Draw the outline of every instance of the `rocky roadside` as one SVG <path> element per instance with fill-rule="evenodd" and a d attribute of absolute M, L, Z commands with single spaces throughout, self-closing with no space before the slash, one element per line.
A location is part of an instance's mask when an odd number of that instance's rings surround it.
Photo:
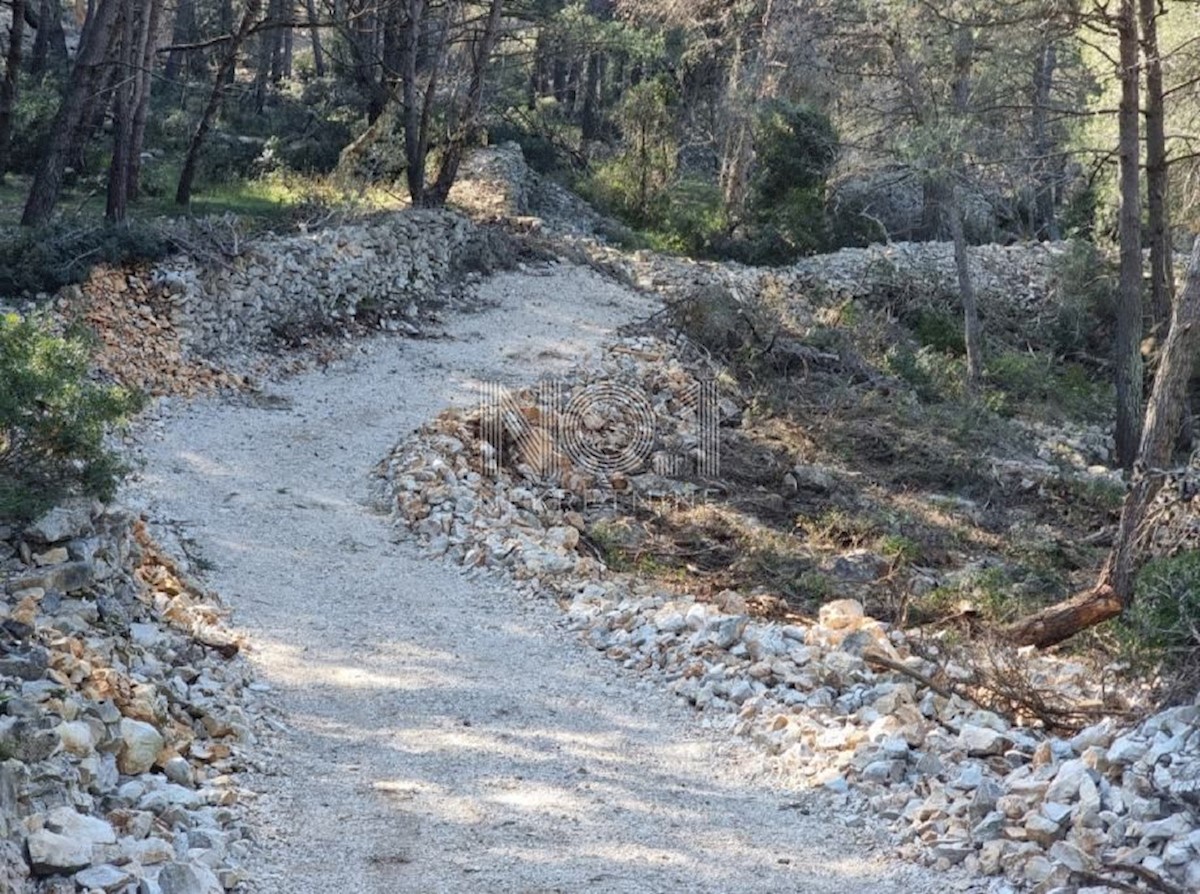
<path fill-rule="evenodd" d="M 56 508 L 25 529 L 0 528 L 0 849 L 0 888 L 7 892 L 137 892 L 141 894 L 217 894 L 238 887 L 253 843 L 242 806 L 253 795 L 241 786 L 241 775 L 256 759 L 257 732 L 266 721 L 265 687 L 254 682 L 237 641 L 223 626 L 224 611 L 216 597 L 187 580 L 149 538 L 140 522 L 125 510 L 78 500 Z"/>
<path fill-rule="evenodd" d="M 576 453 L 543 433 L 560 430 L 564 403 L 604 383 L 647 395 L 658 436 L 648 468 L 672 468 L 671 457 L 695 458 L 700 445 L 692 397 L 702 372 L 670 345 L 646 336 L 613 343 L 603 361 L 562 383 L 558 404 L 536 390 L 520 392 L 496 419 L 480 413 L 446 413 L 398 447 L 378 469 L 402 529 L 433 553 L 476 574 L 501 575 L 532 594 L 554 596 L 565 610 L 563 621 L 595 648 L 634 672 L 652 675 L 703 713 L 706 724 L 751 739 L 769 756 L 780 772 L 842 801 L 844 809 L 867 811 L 889 822 L 899 854 L 941 868 L 954 866 L 996 877 L 995 890 L 1098 894 L 1124 883 L 1132 890 L 1189 891 L 1200 889 L 1200 701 L 1159 713 L 1130 728 L 1106 718 L 1069 738 L 1049 736 L 1034 724 L 1017 724 L 973 701 L 964 683 L 971 674 L 926 640 L 918 651 L 903 633 L 864 615 L 861 604 L 851 598 L 824 605 L 818 617 L 773 622 L 751 616 L 747 595 L 729 591 L 707 600 L 612 571 L 581 542 L 581 507 L 658 500 L 703 501 L 701 484 L 661 474 L 590 473 Z M 1087 668 L 1052 656 L 1019 655 L 1026 676 L 1081 699 L 1103 695 Z M 626 445 L 645 420 L 618 405 L 595 429 Z M 715 410 L 722 418 L 738 412 L 737 403 L 723 397 Z M 1032 471 L 1013 469 L 1015 487 Z"/>

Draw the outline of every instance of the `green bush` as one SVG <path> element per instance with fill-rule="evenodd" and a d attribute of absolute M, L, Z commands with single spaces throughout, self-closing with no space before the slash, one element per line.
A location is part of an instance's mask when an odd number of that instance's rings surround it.
<path fill-rule="evenodd" d="M 94 266 L 101 263 L 118 264 L 133 261 L 157 260 L 167 254 L 171 246 L 161 232 L 151 225 L 134 222 L 118 226 L 103 224 L 80 224 L 64 221 L 37 228 L 14 229 L 0 235 L 0 297 L 14 297 L 54 292 L 64 285 L 83 280 Z"/>
<path fill-rule="evenodd" d="M 957 356 L 965 356 L 965 345 L 964 324 L 961 317 L 947 310 L 936 308 L 922 307 L 915 312 L 912 326 L 915 337 L 922 346 Z"/>
<path fill-rule="evenodd" d="M 1107 381 L 1098 381 L 1077 363 L 1057 363 L 1051 355 L 1045 352 L 1005 351 L 990 357 L 986 365 L 986 374 L 989 384 L 1005 394 L 1011 401 L 1028 404 L 1034 403 L 1047 405 L 1072 418 L 1102 418 L 1112 409 L 1111 387 Z"/>
<path fill-rule="evenodd" d="M 62 93 L 62 86 L 54 75 L 41 79 L 22 82 L 14 112 L 9 164 L 11 170 L 16 173 L 33 173 L 41 159 L 50 137 Z"/>
<path fill-rule="evenodd" d="M 958 358 L 929 347 L 922 347 L 914 353 L 907 345 L 894 345 L 885 355 L 885 367 L 892 374 L 897 376 L 909 384 L 924 403 L 938 403 L 962 399 L 965 391 L 965 360 Z"/>
<path fill-rule="evenodd" d="M 139 408 L 140 396 L 120 387 L 101 385 L 88 379 L 88 350 L 82 338 L 56 336 L 44 321 L 11 314 L 0 316 L 0 379 L 5 386 L 0 392 L 0 519 L 28 520 L 63 497 L 75 493 L 106 499 L 111 497 L 124 470 L 120 460 L 103 445 L 106 431 Z"/>
<path fill-rule="evenodd" d="M 839 153 L 838 137 L 828 116 L 808 106 L 777 100 L 766 105 L 754 126 L 755 165 L 747 211 L 753 233 L 749 239 L 752 262 L 774 264 L 786 263 L 800 256 L 821 251 L 829 247 L 830 233 L 824 207 L 825 182 Z"/>
<path fill-rule="evenodd" d="M 1054 309 L 1049 328 L 1052 347 L 1059 355 L 1068 356 L 1082 352 L 1107 354 L 1109 334 L 1115 324 L 1117 291 L 1116 274 L 1110 261 L 1090 242 L 1075 240 L 1070 243 L 1065 253 L 1056 259 L 1051 276 L 1051 304 Z"/>
<path fill-rule="evenodd" d="M 1127 610 L 1124 621 L 1127 630 L 1135 636 L 1140 646 L 1153 652 L 1168 665 L 1180 663 L 1200 648 L 1200 551 L 1187 551 L 1173 556 L 1152 560 L 1141 569 L 1136 580 L 1134 604 Z"/>

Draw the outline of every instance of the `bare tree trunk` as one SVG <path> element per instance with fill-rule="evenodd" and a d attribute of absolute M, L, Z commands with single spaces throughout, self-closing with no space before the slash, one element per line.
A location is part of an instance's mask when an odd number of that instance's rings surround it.
<path fill-rule="evenodd" d="M 322 78 L 326 76 L 326 67 L 323 48 L 320 34 L 319 21 L 315 0 L 306 0 L 306 5 L 314 63 L 314 71 L 317 77 Z"/>
<path fill-rule="evenodd" d="M 964 212 L 960 188 L 955 186 L 950 189 L 949 214 L 949 224 L 952 235 L 955 265 L 964 317 L 964 337 L 967 363 L 966 386 L 968 394 L 977 395 L 982 379 L 982 337 L 975 291 L 969 265 L 969 260 L 963 222 Z"/>
<path fill-rule="evenodd" d="M 965 233 L 965 206 L 959 183 L 952 182 L 941 191 L 948 197 L 949 226 L 952 238 L 956 271 L 964 316 L 964 339 L 967 358 L 966 389 L 969 395 L 977 395 L 982 379 L 982 339 L 975 291 L 970 270 Z M 952 86 L 953 113 L 960 124 L 965 121 L 969 110 L 975 46 L 974 34 L 969 26 L 960 26 L 954 36 L 954 66 Z M 950 177 L 963 177 L 966 172 L 963 147 L 954 145 Z"/>
<path fill-rule="evenodd" d="M 79 126 L 91 104 L 97 103 L 94 87 L 99 80 L 110 47 L 119 9 L 118 0 L 98 0 L 98 4 L 82 33 L 78 52 L 55 121 L 51 138 L 33 179 L 21 221 L 23 226 L 34 226 L 46 223 L 58 202 L 66 159 L 73 146 Z"/>
<path fill-rule="evenodd" d="M 25 0 L 12 0 L 12 14 L 3 80 L 0 84 L 0 182 L 7 174 L 10 157 L 13 115 L 18 93 L 18 84 L 21 62 L 25 20 Z"/>
<path fill-rule="evenodd" d="M 600 54 L 592 53 L 587 58 L 583 89 L 584 93 L 581 114 L 581 137 L 583 141 L 588 142 L 597 139 L 599 132 L 598 97 L 600 78 Z"/>
<path fill-rule="evenodd" d="M 1145 71 L 1145 112 L 1147 228 L 1150 253 L 1151 315 L 1151 330 L 1161 338 L 1170 317 L 1174 280 L 1167 195 L 1168 187 L 1168 168 L 1165 129 L 1163 71 L 1157 32 L 1158 0 L 1139 0 L 1142 55 Z"/>
<path fill-rule="evenodd" d="M 422 106 L 418 104 L 418 57 L 420 30 L 425 11 L 425 0 L 405 0 L 404 7 L 406 19 L 401 40 L 401 72 L 406 164 L 406 178 L 411 201 L 414 206 L 424 205 L 426 155 L 423 129 L 421 125 L 422 115 Z"/>
<path fill-rule="evenodd" d="M 127 183 L 128 199 L 135 200 L 140 192 L 141 159 L 148 117 L 150 99 L 153 81 L 152 75 L 156 60 L 155 46 L 162 7 L 162 0 L 148 0 L 145 18 L 139 34 L 139 44 L 141 63 L 136 75 L 132 142 Z"/>
<path fill-rule="evenodd" d="M 68 58 L 65 33 L 62 24 L 62 10 L 60 0 L 41 0 L 39 8 L 37 30 L 30 58 L 30 73 L 35 75 L 43 73 L 52 61 L 55 65 L 65 65 Z"/>
<path fill-rule="evenodd" d="M 1138 32 L 1133 0 L 1121 0 L 1117 22 L 1120 67 L 1121 97 L 1118 115 L 1119 139 L 1119 234 L 1120 238 L 1119 291 L 1114 352 L 1117 416 L 1115 438 L 1118 461 L 1125 470 L 1132 470 L 1139 440 L 1142 394 L 1142 364 L 1140 352 L 1142 321 L 1141 283 L 1142 279 L 1139 149 L 1139 103 Z"/>
<path fill-rule="evenodd" d="M 179 0 L 173 25 L 171 42 L 176 46 L 194 42 L 197 38 L 197 27 L 195 9 L 195 0 Z M 169 52 L 164 71 L 164 77 L 170 82 L 176 81 L 183 73 L 189 50 L 173 49 Z"/>
<path fill-rule="evenodd" d="M 223 98 L 228 79 L 235 68 L 240 48 L 259 17 L 262 0 L 247 0 L 247 4 L 240 24 L 225 45 L 225 51 L 218 69 L 210 95 L 190 142 L 177 186 L 175 201 L 177 205 L 186 205 L 190 202 L 192 189 L 201 150 Z"/>
<path fill-rule="evenodd" d="M 130 159 L 133 136 L 134 71 L 136 62 L 140 62 L 140 48 L 135 41 L 137 13 L 135 0 L 123 0 L 119 29 L 120 39 L 116 70 L 120 79 L 115 92 L 113 128 L 113 148 L 107 184 L 106 219 L 111 223 L 123 223 L 126 217 L 129 191 L 128 177 L 131 165 Z"/>
<path fill-rule="evenodd" d="M 725 91 L 726 125 L 722 145 L 719 180 L 725 209 L 731 220 L 737 221 L 744 215 L 749 194 L 750 167 L 753 155 L 753 144 L 750 121 L 743 101 L 745 74 L 745 51 L 741 33 L 735 35 L 733 55 Z"/>
<path fill-rule="evenodd" d="M 1033 204 L 1033 238 L 1055 240 L 1059 238 L 1056 210 L 1054 182 L 1057 165 L 1052 157 L 1055 149 L 1049 127 L 1049 115 L 1054 73 L 1057 66 L 1057 48 L 1053 37 L 1045 45 L 1037 56 L 1034 64 L 1032 109 L 1031 116 L 1031 138 L 1035 159 L 1035 194 Z"/>
<path fill-rule="evenodd" d="M 486 73 L 499 35 L 503 11 L 503 0 L 491 0 L 488 16 L 483 32 L 474 45 L 471 79 L 459 126 L 446 147 L 436 180 L 426 199 L 428 204 L 441 206 L 445 202 L 457 176 L 458 170 L 468 146 L 477 140 L 479 132 L 479 121 Z"/>
<path fill-rule="evenodd" d="M 1138 555 L 1139 534 L 1149 506 L 1163 483 L 1158 471 L 1170 465 L 1173 442 L 1187 395 L 1188 385 L 1200 347 L 1200 238 L 1194 242 L 1184 290 L 1174 304 L 1171 322 L 1156 373 L 1141 435 L 1135 473 L 1123 504 L 1116 542 L 1095 587 L 1012 625 L 1006 634 L 1018 644 L 1045 647 L 1061 642 L 1083 629 L 1114 617 L 1133 603 L 1136 574 L 1142 557 Z"/>
<path fill-rule="evenodd" d="M 294 6 L 292 0 L 286 0 L 282 5 L 284 27 L 282 31 L 281 63 L 280 65 L 282 77 L 289 80 L 293 74 L 295 28 L 296 22 Z"/>

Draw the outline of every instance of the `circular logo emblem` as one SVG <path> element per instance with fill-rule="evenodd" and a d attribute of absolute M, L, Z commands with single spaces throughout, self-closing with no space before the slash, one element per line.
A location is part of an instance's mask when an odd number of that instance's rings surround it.
<path fill-rule="evenodd" d="M 563 412 L 563 446 L 574 463 L 592 474 L 607 475 L 618 472 L 629 475 L 643 466 L 652 453 L 655 437 L 655 416 L 652 406 L 643 394 L 634 388 L 612 383 L 597 383 L 586 387 L 571 398 Z"/>

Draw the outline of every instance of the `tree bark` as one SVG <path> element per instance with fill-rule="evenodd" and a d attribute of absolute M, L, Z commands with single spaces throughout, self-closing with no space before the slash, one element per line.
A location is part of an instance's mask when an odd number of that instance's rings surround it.
<path fill-rule="evenodd" d="M 1142 56 L 1145 72 L 1146 211 L 1150 261 L 1150 296 L 1151 330 L 1161 339 L 1171 314 L 1174 276 L 1168 213 L 1168 167 L 1165 128 L 1163 73 L 1157 32 L 1158 0 L 1139 0 Z"/>
<path fill-rule="evenodd" d="M 952 181 L 942 192 L 949 198 L 947 208 L 957 277 L 964 316 L 964 339 L 967 359 L 966 382 L 967 393 L 972 396 L 978 393 L 982 378 L 982 339 L 975 291 L 970 270 L 965 233 L 965 207 L 961 186 Z M 970 104 L 971 86 L 975 47 L 975 37 L 970 26 L 960 26 L 954 36 L 954 67 L 952 85 L 953 112 L 960 133 L 964 132 Z M 952 146 L 951 177 L 966 178 L 965 146 Z"/>
<path fill-rule="evenodd" d="M 12 0 L 12 14 L 3 81 L 0 81 L 0 182 L 8 172 L 10 158 L 13 116 L 17 99 L 25 21 L 25 0 Z"/>
<path fill-rule="evenodd" d="M 196 41 L 198 35 L 195 10 L 195 0 L 179 0 L 172 31 L 172 44 L 178 46 Z M 169 53 L 164 70 L 164 76 L 169 83 L 178 80 L 183 72 L 188 58 L 188 51 L 173 48 Z"/>
<path fill-rule="evenodd" d="M 1184 290 L 1174 303 L 1171 322 L 1156 373 L 1141 433 L 1134 475 L 1122 506 L 1116 541 L 1094 588 L 1009 626 L 1007 636 L 1017 644 L 1045 647 L 1061 642 L 1085 628 L 1112 618 L 1133 604 L 1136 573 L 1143 557 L 1138 554 L 1139 537 L 1147 512 L 1162 483 L 1161 470 L 1170 466 L 1174 440 L 1200 344 L 1200 238 L 1193 245 Z"/>
<path fill-rule="evenodd" d="M 127 193 L 130 200 L 136 199 L 140 193 L 141 181 L 141 160 L 148 117 L 154 70 L 157 56 L 155 49 L 162 8 L 162 0 L 147 0 L 143 25 L 139 33 L 139 46 L 141 64 L 136 74 L 134 97 L 134 112 L 132 142 L 127 183 Z"/>
<path fill-rule="evenodd" d="M 306 0 L 306 7 L 310 32 L 310 37 L 313 53 L 315 75 L 319 78 L 324 78 L 326 74 L 326 67 L 323 47 L 320 34 L 319 18 L 314 0 Z"/>
<path fill-rule="evenodd" d="M 401 40 L 401 82 L 404 122 L 406 169 L 406 179 L 412 204 L 418 207 L 424 204 L 426 155 L 426 145 L 422 125 L 422 105 L 418 104 L 418 57 L 420 30 L 425 11 L 425 0 L 405 0 L 406 19 Z"/>
<path fill-rule="evenodd" d="M 598 97 L 600 78 L 600 54 L 592 53 L 587 58 L 583 89 L 583 98 L 581 114 L 581 139 L 586 142 L 596 140 L 599 135 Z"/>
<path fill-rule="evenodd" d="M 259 17 L 262 0 L 248 0 L 241 22 L 227 43 L 209 98 L 190 141 L 176 190 L 175 202 L 179 205 L 186 205 L 190 202 L 193 184 L 201 150 L 223 98 L 228 79 L 235 69 L 240 48 Z"/>
<path fill-rule="evenodd" d="M 51 138 L 33 179 L 21 221 L 23 227 L 44 224 L 50 217 L 58 201 L 66 159 L 74 145 L 77 131 L 90 105 L 97 102 L 94 89 L 106 60 L 120 9 L 118 0 L 98 0 L 98 4 L 82 33 L 76 59 L 66 86 L 63 99 L 57 112 Z"/>
<path fill-rule="evenodd" d="M 1031 141 L 1034 152 L 1035 194 L 1033 204 L 1032 233 L 1035 239 L 1057 240 L 1060 236 L 1056 216 L 1055 183 L 1058 166 L 1054 157 L 1054 142 L 1050 134 L 1049 117 L 1054 74 L 1057 66 L 1057 49 L 1055 41 L 1050 39 L 1035 58 L 1033 81 L 1033 105 L 1031 115 Z"/>
<path fill-rule="evenodd" d="M 1137 20 L 1134 9 L 1134 0 L 1121 0 L 1116 24 L 1118 33 L 1121 94 L 1118 116 L 1119 142 L 1118 148 L 1120 205 L 1118 222 L 1120 247 L 1119 286 L 1114 354 L 1117 415 L 1115 437 L 1117 457 L 1120 464 L 1127 471 L 1132 469 L 1138 446 L 1141 417 L 1142 387 L 1142 363 L 1140 349 L 1142 326 L 1141 282 L 1142 278 L 1139 148 L 1139 52 Z"/>
<path fill-rule="evenodd" d="M 960 188 L 955 186 L 950 189 L 950 201 L 948 206 L 956 271 L 964 317 L 964 338 L 967 364 L 966 387 L 968 394 L 973 396 L 978 393 L 982 379 L 982 337 L 975 291 L 971 274 L 964 228 L 964 212 Z"/>
<path fill-rule="evenodd" d="M 130 159 L 133 139 L 134 70 L 141 57 L 136 35 L 138 13 L 136 0 L 123 0 L 119 29 L 119 50 L 117 56 L 118 85 L 115 92 L 113 126 L 113 147 L 107 183 L 106 218 L 109 223 L 123 223 L 126 217 L 129 192 Z"/>
<path fill-rule="evenodd" d="M 445 149 L 437 177 L 426 199 L 427 204 L 439 206 L 444 204 L 457 177 L 459 167 L 468 147 L 478 139 L 480 117 L 486 73 L 499 35 L 503 12 L 503 0 L 491 0 L 487 19 L 482 34 L 474 46 L 471 78 L 458 129 L 451 137 Z"/>
<path fill-rule="evenodd" d="M 52 62 L 56 65 L 65 65 L 68 57 L 65 32 L 62 26 L 62 12 L 60 0 L 41 0 L 39 8 L 37 29 L 30 57 L 30 73 L 36 75 L 41 74 Z"/>

